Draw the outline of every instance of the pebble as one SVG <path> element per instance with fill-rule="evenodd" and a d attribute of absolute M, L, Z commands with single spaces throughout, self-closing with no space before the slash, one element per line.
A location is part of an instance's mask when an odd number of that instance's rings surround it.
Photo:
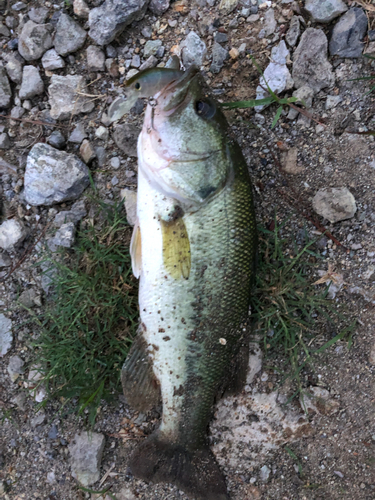
<path fill-rule="evenodd" d="M 30 426 L 34 429 L 38 426 L 43 424 L 45 422 L 46 418 L 46 416 L 44 412 L 40 411 L 36 414 L 36 416 L 31 419 L 30 422 Z"/>
<path fill-rule="evenodd" d="M 274 9 L 271 8 L 265 13 L 264 18 L 264 23 L 263 28 L 264 32 L 264 36 L 268 36 L 273 35 L 276 29 L 277 23 L 275 19 L 275 14 Z"/>
<path fill-rule="evenodd" d="M 94 432 L 83 432 L 83 433 L 75 435 L 69 446 L 71 470 L 72 476 L 80 482 L 85 487 L 92 485 L 100 478 L 100 465 L 105 443 L 105 438 L 102 434 Z"/>
<path fill-rule="evenodd" d="M 9 107 L 11 103 L 11 99 L 12 95 L 11 89 L 8 78 L 6 74 L 5 68 L 1 67 L 0 68 L 0 109 L 3 109 Z"/>
<path fill-rule="evenodd" d="M 54 41 L 54 46 L 57 53 L 62 56 L 65 56 L 74 52 L 81 48 L 84 44 L 86 39 L 86 32 L 79 24 L 66 14 L 62 13 L 57 23 Z"/>
<path fill-rule="evenodd" d="M 15 382 L 20 375 L 24 373 L 25 369 L 24 368 L 24 362 L 19 356 L 15 355 L 10 358 L 9 361 L 8 365 L 7 370 L 12 382 Z"/>
<path fill-rule="evenodd" d="M 94 109 L 95 104 L 90 98 L 80 95 L 78 100 L 77 90 L 84 93 L 86 89 L 85 80 L 85 76 L 73 75 L 61 76 L 57 75 L 53 75 L 48 89 L 49 95 L 49 102 L 51 107 L 50 114 L 53 119 L 64 120 L 81 113 L 89 113 Z"/>
<path fill-rule="evenodd" d="M 134 54 L 131 61 L 131 67 L 135 68 L 139 68 L 141 64 L 140 56 L 138 54 Z"/>
<path fill-rule="evenodd" d="M 90 28 L 89 35 L 98 45 L 107 45 L 131 23 L 135 20 L 140 20 L 143 16 L 147 8 L 148 0 L 106 0 L 98 7 L 91 9 L 89 16 L 89 24 Z"/>
<path fill-rule="evenodd" d="M 374 344 L 371 349 L 369 355 L 369 363 L 373 365 L 375 365 L 375 344 Z M 375 440 L 375 434 L 374 436 L 374 442 Z"/>
<path fill-rule="evenodd" d="M 283 171 L 290 174 L 296 175 L 304 171 L 303 167 L 297 165 L 298 149 L 296 148 L 290 148 L 282 157 L 282 162 Z"/>
<path fill-rule="evenodd" d="M 285 36 L 286 41 L 290 47 L 294 47 L 296 44 L 300 35 L 300 21 L 298 16 L 293 16 L 290 22 L 288 31 L 287 32 Z"/>
<path fill-rule="evenodd" d="M 0 36 L 9 37 L 11 35 L 9 30 L 6 26 L 1 23 L 0 24 Z"/>
<path fill-rule="evenodd" d="M 23 291 L 19 297 L 18 301 L 24 306 L 30 309 L 31 308 L 37 305 L 40 306 L 41 304 L 40 297 L 37 293 L 37 292 L 34 288 L 30 288 L 28 289 Z"/>
<path fill-rule="evenodd" d="M 135 125 L 129 124 L 122 124 L 117 126 L 113 134 L 113 138 L 117 146 L 124 152 L 129 156 L 133 157 L 137 157 L 137 142 L 138 136 L 140 132 L 140 128 Z"/>
<path fill-rule="evenodd" d="M 23 71 L 22 82 L 21 87 L 19 91 L 19 96 L 22 100 L 31 98 L 37 95 L 43 94 L 44 90 L 44 84 L 38 69 L 34 66 L 24 66 Z"/>
<path fill-rule="evenodd" d="M 0 253 L 0 268 L 9 267 L 11 266 L 12 262 L 8 255 L 5 253 Z"/>
<path fill-rule="evenodd" d="M 148 58 L 151 56 L 155 56 L 158 51 L 158 50 L 162 45 L 162 41 L 160 40 L 148 40 L 144 46 L 143 52 L 144 58 Z"/>
<path fill-rule="evenodd" d="M 99 167 L 103 167 L 105 165 L 106 161 L 106 150 L 104 147 L 100 146 L 99 146 L 95 148 L 95 150 L 97 158 L 98 165 Z"/>
<path fill-rule="evenodd" d="M 66 144 L 66 141 L 64 135 L 58 130 L 54 130 L 48 138 L 47 141 L 50 145 L 60 150 L 64 148 Z"/>
<path fill-rule="evenodd" d="M 95 132 L 95 136 L 100 139 L 105 141 L 108 139 L 109 133 L 107 128 L 103 126 L 100 126 Z"/>
<path fill-rule="evenodd" d="M 77 144 L 81 144 L 84 139 L 88 137 L 88 135 L 85 128 L 84 122 L 79 122 L 74 129 L 70 135 L 67 142 L 71 142 Z"/>
<path fill-rule="evenodd" d="M 306 0 L 304 8 L 309 14 L 313 22 L 324 23 L 328 23 L 342 14 L 348 10 L 347 5 L 341 0 Z"/>
<path fill-rule="evenodd" d="M 65 62 L 63 58 L 59 56 L 55 50 L 56 49 L 51 49 L 46 52 L 45 53 L 42 58 L 42 65 L 45 70 L 51 71 L 56 69 L 60 69 L 64 67 L 65 67 Z"/>
<path fill-rule="evenodd" d="M 357 210 L 355 199 L 354 197 L 347 188 L 326 188 L 324 189 L 320 189 L 315 195 L 312 201 L 314 210 L 320 215 L 328 220 L 332 223 L 352 218 Z"/>
<path fill-rule="evenodd" d="M 60 227 L 66 223 L 71 222 L 75 224 L 79 222 L 83 217 L 87 215 L 87 211 L 85 207 L 85 203 L 84 200 L 79 200 L 73 204 L 69 211 L 62 211 L 57 214 L 54 219 L 54 227 Z"/>
<path fill-rule="evenodd" d="M 51 251 L 54 252 L 56 251 L 58 247 L 71 248 L 74 244 L 75 240 L 75 236 L 76 230 L 74 222 L 68 222 L 63 224 L 56 232 L 54 236 L 48 240 L 48 245 Z"/>
<path fill-rule="evenodd" d="M 120 158 L 116 156 L 111 158 L 110 163 L 111 167 L 115 169 L 116 171 L 120 166 Z"/>
<path fill-rule="evenodd" d="M 11 347 L 13 338 L 12 329 L 12 323 L 11 319 L 7 318 L 4 314 L 0 313 L 0 357 L 4 356 L 8 352 Z"/>
<path fill-rule="evenodd" d="M 22 78 L 23 66 L 24 60 L 18 55 L 11 54 L 6 57 L 6 63 L 5 67 L 8 75 L 11 81 L 18 84 L 22 83 Z"/>
<path fill-rule="evenodd" d="M 342 97 L 339 95 L 328 95 L 326 101 L 325 106 L 326 111 L 335 107 L 341 102 L 342 102 Z"/>
<path fill-rule="evenodd" d="M 25 9 L 27 6 L 24 2 L 20 1 L 12 5 L 12 10 L 17 11 L 17 12 Z"/>
<path fill-rule="evenodd" d="M 89 70 L 98 71 L 104 71 L 105 67 L 105 55 L 103 51 L 98 47 L 93 45 L 91 45 L 87 47 L 86 52 L 87 62 Z"/>
<path fill-rule="evenodd" d="M 96 157 L 95 149 L 90 141 L 86 139 L 84 139 L 80 147 L 80 154 L 83 160 L 87 165 L 91 163 Z"/>
<path fill-rule="evenodd" d="M 38 59 L 49 49 L 53 46 L 52 31 L 54 30 L 50 24 L 37 24 L 30 20 L 25 24 L 19 37 L 18 50 L 22 57 L 27 61 L 33 61 Z"/>
<path fill-rule="evenodd" d="M 134 226 L 136 222 L 137 218 L 137 192 L 126 188 L 121 190 L 120 194 L 121 200 L 123 200 L 126 212 L 127 220 L 130 226 Z"/>
<path fill-rule="evenodd" d="M 296 88 L 301 87 L 307 83 L 316 93 L 322 89 L 333 85 L 335 80 L 334 75 L 332 71 L 332 67 L 327 58 L 327 40 L 326 36 L 322 30 L 313 28 L 307 28 L 301 37 L 300 42 L 294 53 L 294 60 L 293 64 L 292 75 Z"/>
<path fill-rule="evenodd" d="M 221 70 L 223 66 L 225 61 L 229 56 L 229 52 L 225 49 L 218 43 L 214 42 L 212 49 L 212 62 L 210 67 L 210 71 L 215 74 L 218 74 Z"/>
<path fill-rule="evenodd" d="M 53 204 L 76 199 L 84 190 L 89 184 L 89 172 L 87 167 L 79 158 L 72 154 L 57 150 L 47 144 L 41 143 L 36 143 L 28 154 L 24 182 L 24 193 L 26 201 L 32 206 L 45 205 L 49 206 Z"/>
<path fill-rule="evenodd" d="M 224 43 L 228 42 L 228 37 L 226 33 L 218 32 L 217 32 L 214 37 L 214 40 L 219 43 Z"/>
<path fill-rule="evenodd" d="M 88 18 L 89 16 L 90 10 L 87 4 L 84 0 L 74 0 L 73 3 L 73 9 L 74 13 L 77 17 L 84 18 Z"/>
<path fill-rule="evenodd" d="M 27 233 L 23 223 L 18 220 L 13 218 L 4 221 L 0 226 L 0 248 L 7 250 L 11 250 L 25 239 Z"/>
<path fill-rule="evenodd" d="M 268 482 L 271 471 L 271 470 L 267 465 L 263 465 L 265 466 L 261 467 L 259 477 L 260 475 L 260 480 L 265 483 Z"/>
<path fill-rule="evenodd" d="M 48 9 L 41 7 L 32 7 L 29 11 L 28 13 L 29 19 L 38 24 L 43 24 L 46 20 L 48 16 Z"/>
<path fill-rule="evenodd" d="M 204 41 L 192 30 L 180 44 L 182 62 L 186 70 L 187 69 L 194 64 L 198 67 L 202 66 L 207 52 L 206 45 Z"/>
<path fill-rule="evenodd" d="M 151 0 L 149 7 L 149 8 L 153 13 L 157 15 L 161 15 L 165 12 L 166 12 L 169 7 L 170 3 L 170 0 Z"/>
<path fill-rule="evenodd" d="M 231 13 L 237 6 L 239 2 L 239 0 L 221 0 L 219 6 L 219 10 L 223 12 L 221 13 L 227 14 Z"/>
<path fill-rule="evenodd" d="M 25 111 L 26 110 L 22 107 L 20 106 L 16 106 L 12 108 L 11 113 L 10 113 L 12 118 L 18 119 L 22 117 L 24 115 Z"/>
<path fill-rule="evenodd" d="M 364 46 L 363 39 L 366 33 L 368 26 L 367 16 L 362 8 L 355 7 L 348 10 L 339 20 L 334 27 L 332 33 L 329 45 L 329 50 L 331 55 L 336 55 L 342 57 L 351 58 L 360 57 Z"/>
<path fill-rule="evenodd" d="M 154 67 L 158 64 L 158 60 L 155 56 L 151 55 L 140 67 L 139 69 L 140 71 L 144 71 L 145 69 L 149 69 Z M 128 79 L 135 74 L 139 73 L 138 72 L 137 70 L 130 70 L 127 75 L 127 79 Z M 132 71 L 136 71 L 136 73 L 132 73 Z"/>
<path fill-rule="evenodd" d="M 10 148 L 11 147 L 11 143 L 8 134 L 4 132 L 0 134 L 0 149 L 6 150 Z"/>

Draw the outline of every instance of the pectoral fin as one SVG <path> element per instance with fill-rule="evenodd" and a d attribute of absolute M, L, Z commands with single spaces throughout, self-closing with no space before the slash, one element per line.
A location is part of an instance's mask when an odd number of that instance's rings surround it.
<path fill-rule="evenodd" d="M 139 278 L 141 273 L 142 267 L 142 252 L 141 233 L 139 224 L 138 219 L 134 227 L 131 240 L 130 247 L 130 252 L 132 263 L 132 267 L 133 273 L 136 278 Z"/>
<path fill-rule="evenodd" d="M 189 277 L 191 265 L 190 243 L 185 224 L 182 218 L 178 218 L 168 222 L 161 220 L 162 233 L 163 239 L 163 260 L 165 268 L 174 279 L 179 279 L 182 277 L 186 279 Z"/>

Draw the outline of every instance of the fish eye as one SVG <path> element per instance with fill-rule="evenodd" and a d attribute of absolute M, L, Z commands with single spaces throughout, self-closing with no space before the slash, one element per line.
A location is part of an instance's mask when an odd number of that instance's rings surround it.
<path fill-rule="evenodd" d="M 136 82 L 134 86 L 136 90 L 140 90 L 141 86 L 139 82 Z"/>
<path fill-rule="evenodd" d="M 199 100 L 195 102 L 195 110 L 197 114 L 203 118 L 204 118 L 208 119 L 213 117 L 216 111 L 216 107 L 212 101 L 207 101 Z"/>

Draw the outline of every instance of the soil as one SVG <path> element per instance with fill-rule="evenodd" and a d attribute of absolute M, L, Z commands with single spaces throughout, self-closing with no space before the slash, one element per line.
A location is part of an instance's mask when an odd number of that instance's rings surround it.
<path fill-rule="evenodd" d="M 261 225 L 269 226 L 276 211 L 279 222 L 289 218 L 282 234 L 291 239 L 305 227 L 314 236 L 319 229 L 310 222 L 312 217 L 328 230 L 341 245 L 328 239 L 319 251 L 327 258 L 321 269 L 327 271 L 329 265 L 344 278 L 344 285 L 332 302 L 347 316 L 357 320 L 350 349 L 346 341 L 339 341 L 318 357 L 312 367 L 303 373 L 306 390 L 311 386 L 327 389 L 334 411 L 319 408 L 305 417 L 297 400 L 287 404 L 310 424 L 308 432 L 296 433 L 264 452 L 252 443 L 252 458 L 244 458 L 240 467 L 228 465 L 238 460 L 239 448 L 231 448 L 224 470 L 229 492 L 233 500 L 269 499 L 276 500 L 375 500 L 375 355 L 370 353 L 375 349 L 374 293 L 375 275 L 368 272 L 375 263 L 375 144 L 373 136 L 349 133 L 375 129 L 374 94 L 367 94 L 368 82 L 349 80 L 369 75 L 374 64 L 369 59 L 331 59 L 336 73 L 335 88 L 322 90 L 314 98 L 312 112 L 323 127 L 314 121 L 304 128 L 282 115 L 276 126 L 270 129 L 276 107 L 263 110 L 264 124 L 252 110 L 226 111 L 231 128 L 245 155 L 254 187 L 257 218 Z M 7 370 L 9 358 L 16 354 L 28 362 L 32 349 L 27 336 L 33 332 L 21 326 L 28 316 L 14 303 L 20 291 L 28 285 L 40 286 L 41 269 L 31 267 L 37 255 L 34 248 L 25 260 L 0 287 L 0 300 L 16 326 L 12 349 L 2 358 L 0 368 L 0 478 L 6 486 L 5 499 L 59 499 L 99 498 L 96 494 L 81 491 L 71 475 L 68 446 L 77 431 L 86 428 L 86 417 L 59 414 L 60 402 L 54 401 L 46 403 L 44 423 L 33 427 L 37 404 L 26 389 L 27 371 L 15 383 L 11 382 Z M 104 403 L 99 410 L 94 430 L 105 434 L 106 442 L 101 468 L 101 477 L 110 472 L 101 484 L 95 483 L 93 490 L 109 489 L 118 500 L 175 500 L 188 497 L 172 485 L 148 484 L 133 478 L 127 464 L 131 450 L 136 446 L 140 433 L 149 433 L 157 425 L 160 414 L 156 411 L 140 416 L 129 408 L 121 396 L 111 404 Z M 273 43 L 269 39 L 257 39 L 262 20 L 251 24 L 241 21 L 235 33 L 227 26 L 234 17 L 241 18 L 240 8 L 229 15 L 221 15 L 216 8 L 194 6 L 187 15 L 178 13 L 173 5 L 159 20 L 160 26 L 167 25 L 162 34 L 153 33 L 153 37 L 161 39 L 166 50 L 162 61 L 166 62 L 172 47 L 179 43 L 191 28 L 198 33 L 196 13 L 217 17 L 221 22 L 220 29 L 228 34 L 227 48 L 238 47 L 242 39 L 248 42 L 248 52 L 255 56 L 263 69 L 267 65 Z M 208 83 L 221 102 L 254 98 L 259 75 L 248 56 L 228 61 L 218 75 L 208 74 L 209 63 L 205 66 Z M 70 69 L 87 77 L 88 81 L 98 80 L 90 86 L 90 93 L 104 95 L 92 113 L 61 123 L 64 135 L 79 121 L 83 120 L 95 144 L 94 130 L 100 125 L 100 113 L 116 95 L 121 82 L 107 73 L 91 74 L 86 69 L 84 48 L 74 55 L 75 61 L 57 74 L 67 74 Z M 45 140 L 52 129 L 37 124 L 1 120 L 12 133 L 12 148 L 2 154 L 5 160 L 17 166 L 19 174 L 2 176 L 3 190 L 14 188 L 18 179 L 22 179 L 28 152 L 34 143 Z M 109 160 L 101 169 L 94 162 L 91 167 L 100 194 L 105 199 L 119 199 L 120 188 L 136 186 L 136 160 L 127 158 L 110 139 L 106 146 L 108 155 L 118 155 L 126 161 L 119 170 L 112 170 Z M 311 201 L 317 190 L 326 187 L 347 187 L 356 199 L 357 211 L 353 218 L 332 224 L 313 213 Z M 6 205 L 7 214 L 15 210 L 28 226 L 29 234 L 22 247 L 10 255 L 14 265 L 28 247 L 34 244 L 47 222 L 49 209 L 29 207 L 18 197 Z M 132 25 L 111 45 L 141 47 L 141 29 L 155 24 L 157 18 L 148 12 L 143 20 Z M 266 362 L 251 384 L 251 393 L 273 393 L 279 378 Z M 296 174 L 282 172 L 282 151 L 293 146 L 298 150 Z M 326 94 L 342 96 L 342 101 L 334 109 L 325 110 Z M 291 5 L 273 1 L 277 20 Z M 293 392 L 293 385 L 288 382 L 277 390 L 289 398 Z M 319 341 L 327 341 L 338 333 L 323 330 Z M 131 115 L 123 120 L 141 124 L 143 115 Z M 262 480 L 261 470 L 266 465 L 270 469 L 269 478 Z M 117 187 L 110 184 L 114 174 L 120 179 Z M 177 27 L 168 26 L 169 19 L 177 19 Z M 33 103 L 48 102 L 46 97 L 34 99 Z M 76 148 L 68 143 L 67 150 L 78 154 Z M 202 37 L 210 46 L 213 36 Z M 329 34 L 330 26 L 318 26 Z M 63 2 L 53 8 L 66 9 Z M 37 6 L 37 2 L 28 2 L 28 7 Z M 66 210 L 67 204 L 55 208 Z"/>

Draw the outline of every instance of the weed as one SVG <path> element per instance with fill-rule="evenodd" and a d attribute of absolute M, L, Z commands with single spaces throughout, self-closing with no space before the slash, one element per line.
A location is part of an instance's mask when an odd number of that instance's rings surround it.
<path fill-rule="evenodd" d="M 370 76 L 363 77 L 359 77 L 354 79 L 350 79 L 347 81 L 370 81 L 372 86 L 368 92 L 364 95 L 368 95 L 371 93 L 375 90 L 375 85 L 373 85 L 373 84 L 375 80 L 375 74 L 373 73 L 372 72 Z M 364 58 L 365 57 L 374 61 L 375 59 L 375 57 L 368 54 L 364 54 Z"/>
<path fill-rule="evenodd" d="M 320 291 L 313 285 L 312 271 L 322 257 L 312 249 L 314 241 L 309 241 L 300 249 L 294 241 L 294 247 L 291 253 L 287 252 L 287 241 L 281 238 L 282 227 L 288 222 L 278 225 L 275 217 L 274 230 L 259 228 L 260 236 L 259 252 L 260 260 L 253 296 L 253 316 L 256 337 L 261 338 L 268 358 L 283 359 L 281 367 L 272 366 L 272 369 L 278 371 L 282 377 L 280 385 L 289 377 L 297 382 L 297 389 L 293 397 L 304 391 L 300 375 L 302 369 L 312 362 L 313 356 L 324 351 L 337 341 L 343 339 L 351 341 L 351 333 L 355 325 L 356 321 L 318 348 L 312 349 L 318 331 L 325 323 L 331 322 L 337 330 L 338 323 L 344 319 L 327 298 L 329 286 Z"/>
<path fill-rule="evenodd" d="M 301 476 L 303 475 L 302 464 L 300 460 L 297 456 L 289 447 L 285 446 L 284 449 L 289 456 L 296 462 L 298 469 L 299 475 Z"/>
<path fill-rule="evenodd" d="M 40 334 L 35 343 L 36 355 L 34 362 L 39 366 L 43 376 L 41 381 L 46 385 L 50 398 L 58 397 L 64 404 L 76 400 L 79 415 L 88 407 L 90 423 L 94 422 L 97 409 L 102 398 L 106 398 L 119 388 L 120 371 L 135 333 L 138 321 L 137 294 L 137 284 L 132 276 L 129 251 L 130 229 L 119 205 L 111 206 L 99 202 L 99 220 L 79 231 L 76 246 L 74 252 L 63 252 L 46 256 L 40 264 L 44 265 L 45 271 L 52 279 L 53 296 L 43 315 L 43 319 L 39 318 Z"/>

